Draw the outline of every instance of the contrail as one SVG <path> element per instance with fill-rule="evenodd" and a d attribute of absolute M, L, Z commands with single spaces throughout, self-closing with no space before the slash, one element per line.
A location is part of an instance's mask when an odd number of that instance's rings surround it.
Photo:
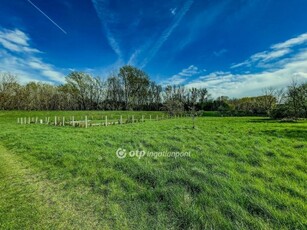
<path fill-rule="evenodd" d="M 92 0 L 93 5 L 98 17 L 100 20 L 105 30 L 107 39 L 108 39 L 109 44 L 113 50 L 117 55 L 119 59 L 122 59 L 122 52 L 119 44 L 113 33 L 110 29 L 108 25 L 109 20 L 106 16 L 107 14 L 109 18 L 112 14 L 112 13 L 107 10 L 104 6 L 104 1 L 102 1 Z"/>
<path fill-rule="evenodd" d="M 171 26 L 164 31 L 160 37 L 153 46 L 153 47 L 149 52 L 148 56 L 144 59 L 142 64 L 140 65 L 143 69 L 148 63 L 156 54 L 167 40 L 172 33 L 173 31 L 179 24 L 182 19 L 189 10 L 194 1 L 195 0 L 188 0 L 184 5 L 182 9 L 178 14 L 177 18 L 176 18 Z"/>
<path fill-rule="evenodd" d="M 57 27 L 65 34 L 67 34 L 67 32 L 63 29 L 55 22 L 47 15 L 39 8 L 31 1 L 29 0 L 27 1 L 41 13 L 49 20 Z"/>

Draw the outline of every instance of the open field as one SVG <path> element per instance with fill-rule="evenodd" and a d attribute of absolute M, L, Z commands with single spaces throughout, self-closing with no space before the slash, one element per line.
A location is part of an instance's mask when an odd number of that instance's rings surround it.
<path fill-rule="evenodd" d="M 23 125 L 17 124 L 17 117 L 40 116 L 68 116 L 137 114 L 141 116 L 144 112 L 90 112 L 0 112 L 0 229 L 95 229 L 99 228 L 110 229 L 272 229 L 306 229 L 307 204 L 307 122 L 283 123 L 262 118 L 250 117 L 204 117 L 196 119 L 196 128 L 192 130 L 192 119 L 183 118 L 104 127 L 92 127 L 88 129 L 42 125 L 37 124 Z M 190 152 L 190 157 L 129 157 L 120 160 L 115 153 L 120 148 L 130 151 L 141 150 L 155 152 Z M 145 112 L 153 115 L 162 114 L 157 112 Z"/>

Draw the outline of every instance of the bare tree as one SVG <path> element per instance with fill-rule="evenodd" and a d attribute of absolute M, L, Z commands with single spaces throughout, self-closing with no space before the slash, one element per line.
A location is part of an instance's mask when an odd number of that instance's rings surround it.
<path fill-rule="evenodd" d="M 3 109 L 13 109 L 14 105 L 14 99 L 16 96 L 16 90 L 18 87 L 17 78 L 15 75 L 8 73 L 1 73 L 0 76 L 0 108 Z"/>

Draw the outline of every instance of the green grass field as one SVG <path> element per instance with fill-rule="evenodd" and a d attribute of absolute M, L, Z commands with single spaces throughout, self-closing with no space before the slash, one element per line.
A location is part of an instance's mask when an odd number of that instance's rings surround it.
<path fill-rule="evenodd" d="M 26 116 L 51 116 L 58 115 L 73 116 L 111 114 L 115 116 L 126 112 L 0 112 L 0 229 L 307 229 L 307 203 L 307 122 L 286 123 L 253 117 L 234 118 L 218 117 L 202 117 L 196 119 L 196 128 L 192 129 L 192 119 L 185 118 L 103 127 L 78 128 L 70 127 L 57 127 L 37 124 L 23 125 L 17 124 L 17 117 Z M 140 150 L 156 152 L 166 151 L 173 152 L 190 152 L 190 157 L 175 158 L 171 157 L 127 157 L 120 160 L 116 155 L 117 148 L 123 148 L 129 151 Z M 145 114 L 141 112 L 127 112 L 131 114 Z"/>

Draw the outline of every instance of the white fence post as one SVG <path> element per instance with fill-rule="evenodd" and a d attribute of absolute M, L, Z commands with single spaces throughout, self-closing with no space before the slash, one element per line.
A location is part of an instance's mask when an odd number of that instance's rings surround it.
<path fill-rule="evenodd" d="M 88 120 L 86 115 L 85 117 L 85 128 L 89 127 L 88 126 Z"/>
<path fill-rule="evenodd" d="M 105 126 L 108 126 L 108 123 L 107 116 L 105 116 Z"/>

